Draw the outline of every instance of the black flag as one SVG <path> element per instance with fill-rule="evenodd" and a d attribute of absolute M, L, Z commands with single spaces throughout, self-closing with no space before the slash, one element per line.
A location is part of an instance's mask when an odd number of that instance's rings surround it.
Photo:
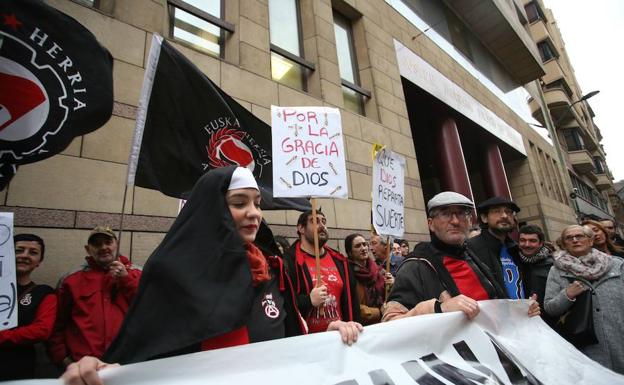
<path fill-rule="evenodd" d="M 161 37 L 154 35 L 148 60 L 138 113 L 134 142 L 129 164 L 128 184 L 158 190 L 171 197 L 185 198 L 199 178 L 210 169 L 232 165 L 239 165 L 250 169 L 258 181 L 262 194 L 262 208 L 267 209 L 290 209 L 309 210 L 309 202 L 304 199 L 272 198 L 271 127 L 252 114 L 219 88 L 191 62 Z"/>
<path fill-rule="evenodd" d="M 5 186 L 19 165 L 39 161 L 62 151 L 69 145 L 74 137 L 86 134 L 102 126 L 111 116 L 113 104 L 112 58 L 109 52 L 99 44 L 93 34 L 75 20 L 40 1 L 26 0 L 0 0 L 0 165 L 0 186 Z"/>

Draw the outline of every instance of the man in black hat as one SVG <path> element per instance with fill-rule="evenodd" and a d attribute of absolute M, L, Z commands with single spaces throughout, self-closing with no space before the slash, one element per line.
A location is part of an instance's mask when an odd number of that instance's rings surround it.
<path fill-rule="evenodd" d="M 468 246 L 485 265 L 489 268 L 499 285 L 505 287 L 509 299 L 521 299 L 526 298 L 522 280 L 523 272 L 517 243 L 508 236 L 517 227 L 516 214 L 521 209 L 511 200 L 504 197 L 494 197 L 481 202 L 477 207 L 477 212 L 480 220 L 485 227 L 479 235 L 468 240 Z"/>

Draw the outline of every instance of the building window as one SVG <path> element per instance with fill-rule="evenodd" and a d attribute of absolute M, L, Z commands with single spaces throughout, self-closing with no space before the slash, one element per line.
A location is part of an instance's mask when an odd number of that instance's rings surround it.
<path fill-rule="evenodd" d="M 300 22 L 299 0 L 269 0 L 270 47 L 271 51 L 271 70 L 273 79 L 283 84 L 299 89 L 306 90 L 306 83 L 305 81 L 308 70 L 314 71 L 315 68 L 313 64 L 306 61 L 303 57 Z"/>
<path fill-rule="evenodd" d="M 473 56 L 469 40 L 471 33 L 465 26 L 462 22 L 452 11 L 447 8 L 445 8 L 446 17 L 449 31 L 452 43 L 454 47 L 458 50 L 467 58 L 471 61 L 473 61 Z"/>
<path fill-rule="evenodd" d="M 536 2 L 531 2 L 525 6 L 525 9 L 527 16 L 528 19 L 531 23 L 540 19 L 544 19 L 544 17 L 541 10 Z"/>
<path fill-rule="evenodd" d="M 212 55 L 218 57 L 222 57 L 224 36 L 225 31 L 234 33 L 234 25 L 223 20 L 223 7 L 222 0 L 167 0 L 170 18 L 170 36 L 207 52 Z"/>
<path fill-rule="evenodd" d="M 593 157 L 594 161 L 595 171 L 595 173 L 600 174 L 604 174 L 605 172 L 603 163 L 600 156 L 597 156 Z"/>
<path fill-rule="evenodd" d="M 552 59 L 557 57 L 556 51 L 552 45 L 551 43 L 546 40 L 545 40 L 538 43 L 537 44 L 537 45 L 542 61 L 545 62 Z"/>
<path fill-rule="evenodd" d="M 578 132 L 577 128 L 567 128 L 561 130 L 563 135 L 566 147 L 568 151 L 579 151 L 585 149 L 584 143 Z"/>
<path fill-rule="evenodd" d="M 334 22 L 334 27 L 339 68 L 341 79 L 344 104 L 345 109 L 361 114 L 364 114 L 364 97 L 370 97 L 370 93 L 360 87 L 360 83 L 353 39 L 351 21 L 340 13 L 334 12 L 333 16 Z"/>

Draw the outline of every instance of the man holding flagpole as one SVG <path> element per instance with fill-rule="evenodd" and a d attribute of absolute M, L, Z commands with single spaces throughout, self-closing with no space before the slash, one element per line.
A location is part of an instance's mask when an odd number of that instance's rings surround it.
<path fill-rule="evenodd" d="M 326 245 L 328 238 L 325 215 L 321 211 L 317 211 L 317 228 L 321 274 L 321 284 L 317 283 L 317 276 L 314 249 L 314 225 L 312 213 L 308 211 L 300 214 L 297 225 L 297 231 L 299 238 L 292 246 L 289 251 L 286 260 L 289 265 L 289 271 L 297 292 L 297 301 L 299 308 L 307 323 L 310 333 L 326 331 L 330 322 L 338 320 L 360 322 L 359 302 L 357 295 L 355 275 L 350 266 L 346 257 Z"/>

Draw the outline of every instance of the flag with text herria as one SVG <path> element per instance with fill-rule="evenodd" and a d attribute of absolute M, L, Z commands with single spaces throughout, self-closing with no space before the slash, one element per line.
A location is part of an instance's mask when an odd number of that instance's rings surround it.
<path fill-rule="evenodd" d="M 99 44 L 94 35 L 77 21 L 41 1 L 27 0 L 0 0 L 0 189 L 4 188 L 17 170 L 17 165 L 32 163 L 52 156 L 64 150 L 76 136 L 84 135 L 104 125 L 112 115 L 113 103 L 112 58 L 109 52 Z"/>
<path fill-rule="evenodd" d="M 279 199 L 272 196 L 271 127 L 252 114 L 219 88 L 189 60 L 160 36 L 154 35 L 148 60 L 137 116 L 137 123 L 129 163 L 128 184 L 158 190 L 171 197 L 185 198 L 201 175 L 213 168 L 235 165 L 249 168 L 257 178 L 262 194 L 262 208 L 267 209 L 290 209 L 307 210 L 310 204 L 305 199 Z"/>

